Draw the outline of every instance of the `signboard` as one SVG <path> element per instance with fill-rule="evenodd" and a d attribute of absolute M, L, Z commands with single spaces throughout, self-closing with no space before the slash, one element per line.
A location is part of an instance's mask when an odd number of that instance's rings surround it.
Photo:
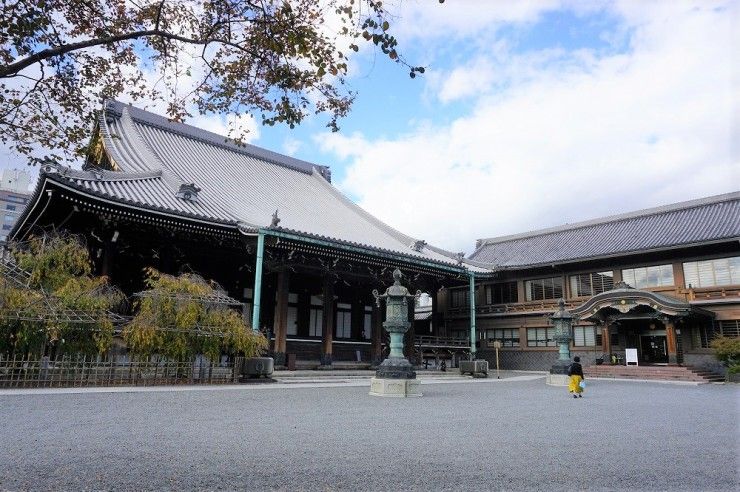
<path fill-rule="evenodd" d="M 626 348 L 625 351 L 625 361 L 626 365 L 630 365 L 632 363 L 635 365 L 639 365 L 638 361 L 637 350 L 636 348 Z"/>

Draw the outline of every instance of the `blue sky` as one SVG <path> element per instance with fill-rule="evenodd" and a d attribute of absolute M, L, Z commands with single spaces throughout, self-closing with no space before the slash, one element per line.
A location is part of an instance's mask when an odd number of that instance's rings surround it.
<path fill-rule="evenodd" d="M 632 2 L 549 0 L 526 2 L 408 0 L 385 5 L 398 16 L 393 26 L 407 60 L 428 67 L 424 76 L 411 80 L 406 70 L 366 48 L 351 61 L 350 87 L 359 93 L 351 115 L 341 122 L 341 133 L 327 133 L 324 117 L 313 117 L 294 130 L 283 127 L 255 127 L 252 144 L 332 167 L 334 184 L 361 206 L 398 229 L 450 250 L 471 252 L 476 238 L 516 233 L 740 189 L 740 155 L 738 119 L 740 112 L 740 61 L 731 46 L 739 46 L 738 2 L 705 0 L 694 2 Z M 190 123 L 216 131 L 226 124 L 216 117 L 199 117 Z"/>

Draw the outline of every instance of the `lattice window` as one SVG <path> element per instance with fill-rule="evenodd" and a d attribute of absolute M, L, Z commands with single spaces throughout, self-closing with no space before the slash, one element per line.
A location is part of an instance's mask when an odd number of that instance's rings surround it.
<path fill-rule="evenodd" d="M 732 257 L 730 258 L 725 258 L 691 262 L 685 262 L 683 265 L 686 287 L 707 287 L 731 285 L 736 285 L 740 284 L 740 257 Z"/>
<path fill-rule="evenodd" d="M 469 298 L 469 290 L 465 289 L 450 290 L 450 298 L 451 306 L 452 308 L 469 306 L 470 303 Z"/>
<path fill-rule="evenodd" d="M 527 328 L 527 346 L 534 347 L 551 347 L 556 345 L 553 337 L 555 333 L 555 329 L 551 327 L 545 327 L 541 328 Z"/>
<path fill-rule="evenodd" d="M 657 287 L 664 286 L 674 286 L 673 267 L 669 264 L 665 265 L 656 265 L 622 270 L 623 281 L 635 288 Z"/>
<path fill-rule="evenodd" d="M 347 339 L 351 338 L 351 305 L 344 303 L 337 303 L 336 323 L 335 332 L 337 338 L 342 338 Z"/>
<path fill-rule="evenodd" d="M 323 306 L 322 299 L 317 296 L 312 296 L 311 299 L 309 330 L 309 336 L 316 337 L 321 337 L 323 332 Z"/>
<path fill-rule="evenodd" d="M 513 282 L 497 283 L 486 286 L 486 304 L 499 304 L 514 303 L 518 302 L 518 295 L 517 282 Z"/>
<path fill-rule="evenodd" d="M 570 276 L 571 295 L 575 297 L 592 296 L 607 291 L 612 290 L 614 285 L 613 276 L 613 271 L 606 271 L 602 272 L 587 273 Z"/>
<path fill-rule="evenodd" d="M 719 330 L 722 336 L 736 338 L 740 338 L 740 320 L 724 320 L 719 322 Z"/>
<path fill-rule="evenodd" d="M 574 346 L 597 346 L 601 345 L 601 328 L 596 326 L 577 326 L 573 328 Z"/>
<path fill-rule="evenodd" d="M 546 300 L 559 299 L 563 297 L 563 281 L 562 277 L 552 277 L 550 278 L 546 278 L 526 281 L 525 283 L 526 301 Z"/>
<path fill-rule="evenodd" d="M 489 341 L 498 340 L 501 342 L 503 347 L 520 347 L 520 337 L 518 327 L 513 329 L 500 329 L 488 330 L 487 337 Z"/>
<path fill-rule="evenodd" d="M 372 330 L 372 306 L 365 306 L 364 308 L 363 325 L 363 329 L 362 333 L 363 339 L 370 339 Z"/>

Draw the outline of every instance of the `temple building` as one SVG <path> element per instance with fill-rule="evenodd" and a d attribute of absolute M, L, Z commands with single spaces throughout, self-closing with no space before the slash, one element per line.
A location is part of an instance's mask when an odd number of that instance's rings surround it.
<path fill-rule="evenodd" d="M 709 343 L 718 334 L 737 337 L 740 333 L 740 193 L 733 193 L 511 236 L 479 240 L 471 257 L 446 251 L 394 230 L 353 203 L 332 185 L 330 169 L 249 145 L 239 145 L 221 136 L 117 102 L 108 102 L 99 115 L 82 171 L 50 163 L 43 166 L 33 195 L 8 237 L 17 241 L 51 229 L 84 235 L 98 271 L 129 294 L 142 290 L 143 268 L 151 266 L 167 273 L 193 271 L 220 284 L 229 295 L 247 304 L 252 327 L 267 333 L 277 365 L 283 365 L 292 353 L 303 363 L 332 365 L 345 360 L 370 364 L 381 360 L 384 351 L 383 316 L 371 293 L 386 288 L 396 267 L 404 273 L 404 286 L 427 293 L 432 304 L 409 314 L 415 321 L 407 336 L 407 355 L 420 365 L 476 355 L 493 361 L 492 341 L 499 340 L 502 369 L 548 369 L 558 356 L 549 319 L 561 297 L 577 319 L 571 351 L 589 364 L 603 359 L 623 363 L 627 349 L 637 349 L 639 364 L 710 365 L 714 362 Z"/>
<path fill-rule="evenodd" d="M 280 366 L 288 353 L 329 366 L 335 361 L 378 361 L 383 354 L 382 314 L 374 302 L 372 289 L 383 289 L 391 282 L 393 269 L 401 268 L 407 288 L 433 294 L 449 286 L 472 286 L 475 274 L 489 274 L 487 268 L 394 230 L 353 203 L 332 186 L 330 169 L 248 145 L 240 145 L 213 133 L 176 122 L 126 104 L 109 101 L 98 118 L 82 171 L 49 163 L 41 167 L 39 181 L 28 206 L 9 235 L 17 241 L 53 228 L 85 236 L 99 273 L 108 276 L 128 294 L 141 290 L 144 267 L 152 266 L 167 273 L 193 271 L 219 283 L 231 296 L 245 302 L 251 312 L 251 325 L 271 337 L 271 351 Z M 432 315 L 430 321 L 434 334 L 445 336 L 441 317 Z M 432 295 L 435 310 L 437 296 Z"/>
<path fill-rule="evenodd" d="M 626 348 L 636 348 L 639 364 L 683 364 L 697 367 L 718 365 L 708 344 L 716 335 L 740 337 L 740 193 L 736 192 L 511 236 L 478 240 L 471 260 L 491 266 L 496 278 L 477 283 L 475 295 L 479 354 L 492 360 L 491 341 L 500 340 L 503 346 L 500 352 L 502 368 L 548 370 L 556 356 L 557 350 L 548 316 L 557 309 L 557 300 L 564 297 L 568 310 L 579 319 L 574 327 L 571 351 L 589 365 L 598 359 L 625 363 Z M 465 336 L 469 319 L 468 290 L 452 288 L 445 293 L 445 316 L 448 331 L 453 335 Z"/>

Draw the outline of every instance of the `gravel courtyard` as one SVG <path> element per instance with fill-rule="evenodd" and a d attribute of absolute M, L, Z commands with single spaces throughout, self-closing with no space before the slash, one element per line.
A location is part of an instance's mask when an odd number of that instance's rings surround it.
<path fill-rule="evenodd" d="M 0 395 L 0 489 L 70 489 L 413 490 L 600 490 L 617 489 L 650 490 L 737 490 L 740 486 L 738 475 L 740 388 L 728 385 L 693 386 L 638 382 L 591 381 L 583 400 L 569 398 L 563 388 L 548 387 L 541 379 L 525 381 L 497 380 L 423 385 L 422 399 L 383 399 L 367 396 L 367 386 L 317 387 L 271 387 L 160 392 Z"/>

